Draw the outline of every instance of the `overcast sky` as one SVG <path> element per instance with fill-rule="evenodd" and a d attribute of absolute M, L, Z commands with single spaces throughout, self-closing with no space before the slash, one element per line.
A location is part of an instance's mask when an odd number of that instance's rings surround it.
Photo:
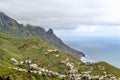
<path fill-rule="evenodd" d="M 38 25 L 43 27 L 47 29 L 48 28 L 50 27 L 54 29 L 56 32 L 58 34 L 66 32 L 66 35 L 69 35 L 70 32 L 74 34 L 71 35 L 97 35 L 116 36 L 114 35 L 120 36 L 120 0 L 0 0 L 0 11 L 5 13 L 11 17 L 17 20 L 18 22 L 26 24 L 29 23 L 29 24 Z"/>

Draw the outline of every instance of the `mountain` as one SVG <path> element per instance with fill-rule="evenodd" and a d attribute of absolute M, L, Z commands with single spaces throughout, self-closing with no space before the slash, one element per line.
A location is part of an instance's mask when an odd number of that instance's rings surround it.
<path fill-rule="evenodd" d="M 25 38 L 15 37 L 8 34 L 0 33 L 0 80 L 41 80 L 82 80 L 101 80 L 99 79 L 106 80 L 118 80 L 116 79 L 120 77 L 120 69 L 118 69 L 109 64 L 104 62 L 94 63 L 86 63 L 86 64 L 77 59 L 72 56 L 54 48 L 48 43 L 44 40 L 40 38 Z"/>
<path fill-rule="evenodd" d="M 57 79 L 59 74 L 65 74 L 65 72 L 67 72 L 69 68 L 65 65 L 60 62 L 66 60 L 66 58 L 69 58 L 71 62 L 75 63 L 79 62 L 79 60 L 71 56 L 53 48 L 50 44 L 43 40 L 39 38 L 18 38 L 11 36 L 8 34 L 6 34 L 0 33 L 0 77 L 1 77 L 0 80 L 4 80 L 2 78 L 9 80 L 9 79 L 12 80 L 44 80 L 48 79 L 49 76 L 49 80 L 55 80 Z M 39 70 L 30 68 L 30 65 L 37 65 L 41 70 L 40 72 Z M 43 72 L 43 70 L 47 70 L 48 71 L 49 69 L 49 73 L 48 75 L 43 74 L 45 73 L 47 74 L 47 72 Z M 53 72 L 57 74 L 55 76 L 52 74 Z M 27 61 L 31 61 L 31 63 L 27 63 Z M 40 73 L 36 73 L 36 71 L 39 71 Z M 5 78 L 10 78 L 8 79 Z M 41 73 L 41 75 L 39 74 Z"/>
<path fill-rule="evenodd" d="M 28 24 L 25 26 L 22 24 L 20 24 L 15 20 L 9 17 L 5 14 L 1 12 L 0 15 L 0 30 L 1 32 L 16 36 L 17 37 L 22 37 L 26 38 L 33 37 L 38 37 L 43 39 L 49 43 L 54 47 L 71 55 L 79 59 L 81 58 L 79 57 L 85 56 L 83 53 L 71 48 L 67 45 L 60 39 L 56 36 L 51 28 L 47 31 L 45 31 L 45 29 L 39 26 L 35 26 Z"/>
<path fill-rule="evenodd" d="M 15 20 L 7 16 L 3 13 L 0 13 L 0 80 L 119 80 L 120 76 L 120 69 L 117 68 L 105 62 L 101 62 L 95 63 L 88 62 L 84 63 L 78 59 L 82 56 L 84 56 L 84 54 L 75 50 L 70 48 L 70 47 L 65 44 L 55 35 L 53 30 L 51 28 L 47 31 L 45 31 L 45 29 L 41 27 L 35 26 L 29 24 L 25 26 L 21 24 L 20 24 Z"/>

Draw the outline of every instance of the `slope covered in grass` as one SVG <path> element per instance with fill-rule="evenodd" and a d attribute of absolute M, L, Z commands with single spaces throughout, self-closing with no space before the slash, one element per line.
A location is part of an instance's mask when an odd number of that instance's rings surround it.
<path fill-rule="evenodd" d="M 67 60 L 65 59 L 69 59 L 70 60 L 66 62 L 69 63 L 74 64 L 75 67 L 77 67 L 79 75 L 80 74 L 83 72 L 86 72 L 91 71 L 90 75 L 100 75 L 98 76 L 104 75 L 104 72 L 108 73 L 106 74 L 110 74 L 113 76 L 120 77 L 120 70 L 104 62 L 101 62 L 93 64 L 87 65 L 83 63 L 79 60 L 75 58 L 70 55 L 58 50 L 42 39 L 40 38 L 18 38 L 8 35 L 1 33 L 0 34 L 0 76 L 3 78 L 9 78 L 12 80 L 16 79 L 21 80 L 21 79 L 28 80 L 47 80 L 45 79 L 52 80 L 59 80 L 58 76 L 50 75 L 40 75 L 33 73 L 29 73 L 29 68 L 28 64 L 21 64 L 15 65 L 14 62 L 11 61 L 10 58 L 15 58 L 18 62 L 27 60 L 28 59 L 32 60 L 32 63 L 36 63 L 36 61 L 40 61 L 40 65 L 39 66 L 46 69 L 57 72 L 61 74 L 69 74 L 70 67 L 65 64 L 64 64 L 60 62 Z M 26 71 L 26 72 L 13 69 L 16 67 L 22 68 L 27 70 Z M 69 79 L 68 77 L 67 79 Z"/>
<path fill-rule="evenodd" d="M 51 46 L 46 42 L 39 38 L 28 38 L 26 39 L 22 38 L 18 38 L 12 37 L 8 35 L 5 36 L 5 34 L 0 34 L 0 59 L 1 63 L 0 64 L 6 66 L 13 67 L 13 63 L 10 60 L 10 58 L 14 58 L 18 60 L 19 61 L 23 61 L 29 58 L 30 60 L 34 61 L 38 60 L 41 61 L 41 67 L 47 68 L 51 70 L 59 72 L 63 72 L 64 74 L 63 70 L 66 70 L 67 72 L 68 67 L 64 66 L 66 65 L 61 64 L 61 61 L 67 59 L 65 58 L 69 58 L 73 63 L 76 63 L 80 61 L 78 60 L 73 57 L 58 50 L 55 52 L 50 52 L 49 54 L 48 50 L 55 50 L 55 48 Z M 56 57 L 57 54 L 60 57 Z"/>
<path fill-rule="evenodd" d="M 111 73 L 113 74 L 111 75 L 118 76 L 120 77 L 120 69 L 117 68 L 105 62 L 97 62 L 99 63 L 95 63 L 94 66 L 104 66 L 106 70 L 106 71 L 108 74 Z"/>

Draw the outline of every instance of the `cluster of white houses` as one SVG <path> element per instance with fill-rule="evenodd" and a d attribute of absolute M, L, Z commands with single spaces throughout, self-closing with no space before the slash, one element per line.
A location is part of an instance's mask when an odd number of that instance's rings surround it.
<path fill-rule="evenodd" d="M 34 63 L 32 63 L 32 60 L 24 60 L 26 61 L 22 61 L 23 64 L 25 62 L 27 65 L 29 62 L 29 68 L 33 70 L 30 70 L 29 72 L 38 74 L 40 75 L 43 74 L 51 74 L 56 75 L 60 78 L 62 78 L 66 77 L 66 75 L 58 74 L 60 73 L 56 72 L 43 68 L 39 67 L 38 64 Z M 11 61 L 16 65 L 21 64 L 21 61 L 19 62 L 14 58 L 10 58 Z M 19 68 L 20 67 L 16 67 L 12 69 L 14 69 L 20 71 L 28 72 L 29 71 L 25 70 L 27 69 Z"/>
<path fill-rule="evenodd" d="M 76 67 L 75 68 L 74 63 L 70 62 L 69 58 L 67 58 L 64 60 L 60 62 L 62 63 L 69 67 L 70 69 L 68 74 L 60 74 L 57 72 L 46 69 L 41 67 L 36 63 L 32 62 L 32 60 L 28 59 L 24 61 L 19 61 L 21 62 L 18 61 L 14 58 L 10 58 L 11 61 L 16 65 L 25 63 L 25 64 L 29 63 L 29 67 L 31 70 L 29 72 L 34 73 L 41 75 L 42 74 L 50 74 L 57 75 L 60 79 L 63 78 L 67 77 L 73 80 L 81 80 L 83 78 L 91 79 L 106 80 L 118 80 L 116 77 L 112 76 L 109 74 L 108 75 L 106 71 L 105 73 L 105 68 L 101 66 L 98 66 L 100 70 L 104 70 L 104 75 L 98 76 L 100 75 L 93 75 L 95 76 L 91 75 L 92 69 L 88 71 L 80 72 L 79 74 L 78 69 L 80 69 Z M 16 70 L 27 72 L 29 71 L 25 70 L 27 69 L 24 69 L 17 67 L 13 68 Z"/>
<path fill-rule="evenodd" d="M 47 50 L 48 53 L 57 52 L 59 50 L 57 49 L 51 49 Z"/>

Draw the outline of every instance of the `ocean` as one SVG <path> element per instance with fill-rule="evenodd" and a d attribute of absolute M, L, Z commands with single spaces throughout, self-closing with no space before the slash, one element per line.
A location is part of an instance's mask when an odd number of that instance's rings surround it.
<path fill-rule="evenodd" d="M 90 59 L 96 61 L 94 62 L 104 61 L 110 63 L 112 65 L 117 66 L 115 67 L 120 68 L 120 37 L 85 37 L 82 36 L 80 37 L 64 38 L 62 38 L 63 41 L 71 47 L 83 52 L 84 54 L 89 56 Z"/>

